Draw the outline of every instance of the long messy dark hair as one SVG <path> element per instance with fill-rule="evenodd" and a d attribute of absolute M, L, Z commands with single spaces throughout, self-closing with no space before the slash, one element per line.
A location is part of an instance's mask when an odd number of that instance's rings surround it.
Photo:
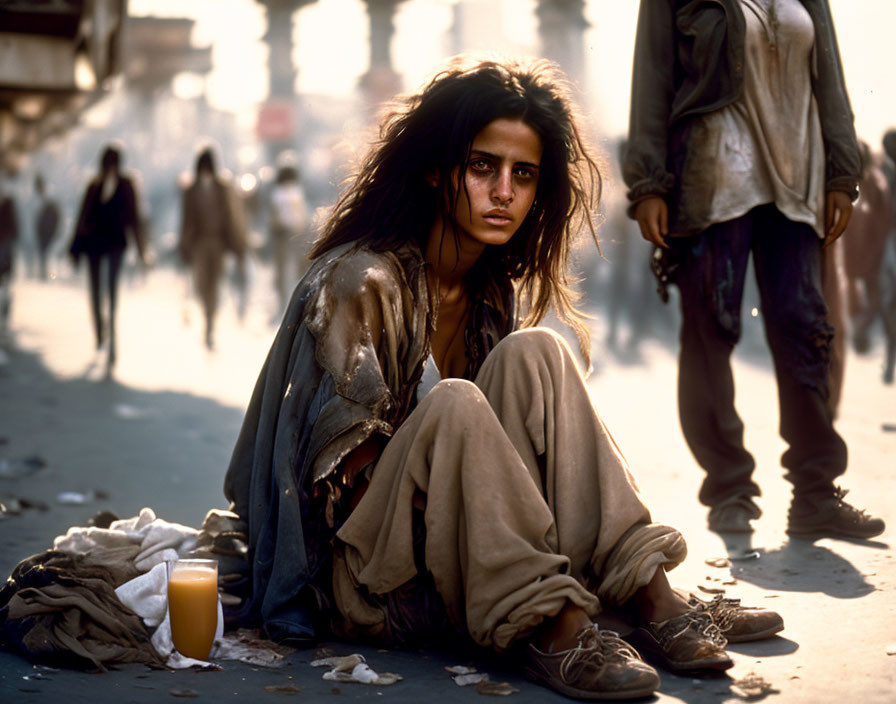
<path fill-rule="evenodd" d="M 578 116 L 568 84 L 555 64 L 543 59 L 498 59 L 465 55 L 453 58 L 418 92 L 398 99 L 380 126 L 380 135 L 329 216 L 311 253 L 312 259 L 348 241 L 362 243 L 377 251 L 393 250 L 413 238 L 424 252 L 433 221 L 440 211 L 444 223 L 452 223 L 458 196 L 451 177 L 452 170 L 466 171 L 474 138 L 486 125 L 499 118 L 521 119 L 539 135 L 543 146 L 536 196 L 528 215 L 510 241 L 500 246 L 488 247 L 471 273 L 480 288 L 515 286 L 523 304 L 523 326 L 537 325 L 553 305 L 559 317 L 576 331 L 585 357 L 590 344 L 567 269 L 573 241 L 586 229 L 597 243 L 593 219 L 600 198 L 601 176 L 578 125 Z M 432 188 L 433 175 L 438 187 Z"/>

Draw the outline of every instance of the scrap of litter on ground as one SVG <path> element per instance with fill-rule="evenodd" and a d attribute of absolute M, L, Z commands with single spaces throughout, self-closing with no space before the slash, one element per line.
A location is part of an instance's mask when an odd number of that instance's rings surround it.
<path fill-rule="evenodd" d="M 751 672 L 744 677 L 732 683 L 730 689 L 733 694 L 742 699 L 749 701 L 757 701 L 764 698 L 770 694 L 776 694 L 781 692 L 760 676 Z"/>
<path fill-rule="evenodd" d="M 459 686 L 467 686 L 489 680 L 489 675 L 486 673 L 480 673 L 473 667 L 458 665 L 446 666 L 445 669 L 452 674 L 453 681 Z"/>
<path fill-rule="evenodd" d="M 263 688 L 266 692 L 274 694 L 296 694 L 301 693 L 301 689 L 293 685 L 267 685 Z"/>
<path fill-rule="evenodd" d="M 453 675 L 452 679 L 459 686 L 465 686 L 476 685 L 477 692 L 482 695 L 501 696 L 507 696 L 519 690 L 511 685 L 507 682 L 491 682 L 488 673 L 480 673 L 473 667 L 458 665 L 446 666 L 445 669 Z"/>
<path fill-rule="evenodd" d="M 382 686 L 391 685 L 403 679 L 401 675 L 393 673 L 386 673 L 378 674 L 367 665 L 364 656 L 360 654 L 353 654 L 346 656 L 333 656 L 314 660 L 309 664 L 313 667 L 327 667 L 332 668 L 322 675 L 323 680 L 342 682 L 352 682 Z"/>

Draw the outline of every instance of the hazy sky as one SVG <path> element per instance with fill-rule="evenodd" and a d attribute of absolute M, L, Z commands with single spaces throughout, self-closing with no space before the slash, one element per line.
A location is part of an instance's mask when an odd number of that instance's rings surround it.
<path fill-rule="evenodd" d="M 267 83 L 265 69 L 266 50 L 260 38 L 264 31 L 263 8 L 253 0 L 130 0 L 132 14 L 190 15 L 198 19 L 194 39 L 198 45 L 212 45 L 215 70 L 206 83 L 209 99 L 216 106 L 242 113 L 247 121 L 253 119 L 256 104 L 265 98 Z M 830 0 L 834 16 L 858 133 L 877 148 L 883 131 L 896 123 L 896 85 L 886 70 L 896 64 L 896 3 L 891 0 Z M 367 17 L 362 0 L 318 0 L 300 11 L 295 28 L 300 92 L 350 95 L 367 66 Z M 591 26 L 586 35 L 586 105 L 600 133 L 607 136 L 621 135 L 626 130 L 631 74 L 631 64 L 638 0 L 587 0 L 586 13 Z M 399 7 L 392 49 L 394 65 L 408 87 L 418 84 L 449 51 L 445 39 L 456 0 L 407 0 Z M 480 48 L 536 52 L 538 44 L 534 12 L 535 0 L 471 0 L 470 4 L 481 11 Z"/>

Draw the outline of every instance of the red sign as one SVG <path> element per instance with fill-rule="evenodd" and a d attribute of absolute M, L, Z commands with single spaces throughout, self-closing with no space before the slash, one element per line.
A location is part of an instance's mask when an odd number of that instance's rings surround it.
<path fill-rule="evenodd" d="M 257 137 L 262 140 L 273 141 L 285 141 L 291 139 L 293 135 L 293 109 L 290 103 L 277 100 L 269 100 L 260 107 L 256 129 Z"/>

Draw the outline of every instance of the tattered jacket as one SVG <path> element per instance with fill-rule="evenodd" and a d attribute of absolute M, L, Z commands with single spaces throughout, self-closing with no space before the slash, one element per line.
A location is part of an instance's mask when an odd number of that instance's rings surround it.
<path fill-rule="evenodd" d="M 692 218 L 678 214 L 689 205 L 679 199 L 679 183 L 691 136 L 689 118 L 723 108 L 739 99 L 743 88 L 746 23 L 738 0 L 642 0 L 639 12 L 633 70 L 629 137 L 623 159 L 623 173 L 632 205 L 649 196 L 665 196 L 670 208 L 670 231 L 674 234 L 691 234 L 675 228 L 677 221 L 690 222 Z M 856 198 L 861 171 L 860 158 L 828 0 L 800 0 L 812 19 L 815 31 L 813 91 L 818 107 L 826 154 L 826 190 L 841 190 Z"/>
<path fill-rule="evenodd" d="M 395 251 L 376 252 L 364 246 L 342 245 L 316 259 L 296 289 L 257 382 L 229 466 L 223 489 L 233 511 L 247 521 L 253 592 L 244 618 L 262 621 L 271 638 L 314 639 L 315 617 L 322 591 L 326 593 L 326 574 L 336 529 L 333 506 L 340 499 L 340 465 L 349 453 L 374 434 L 390 438 L 414 407 L 415 391 L 430 349 L 430 337 L 437 311 L 428 287 L 425 264 L 418 247 L 410 243 Z M 513 328 L 512 288 L 486 292 L 475 302 L 467 332 L 470 363 L 465 375 L 472 378 L 488 351 Z M 369 326 L 380 326 L 377 347 Z"/>

